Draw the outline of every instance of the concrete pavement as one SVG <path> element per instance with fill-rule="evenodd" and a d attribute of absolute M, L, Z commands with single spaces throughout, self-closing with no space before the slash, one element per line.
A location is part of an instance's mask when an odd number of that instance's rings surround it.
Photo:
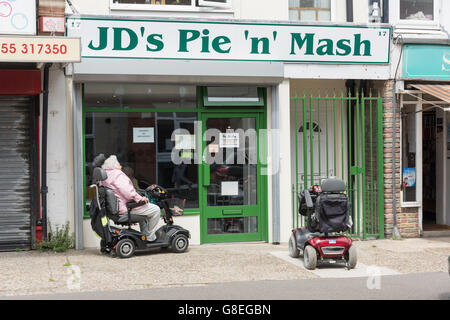
<path fill-rule="evenodd" d="M 447 273 L 447 259 L 450 254 L 450 238 L 427 238 L 423 239 L 355 241 L 358 251 L 359 268 L 348 271 L 338 267 L 324 268 L 325 276 L 319 272 L 312 272 L 305 269 L 299 259 L 286 258 L 287 244 L 275 245 L 264 243 L 240 243 L 191 246 L 187 252 L 182 254 L 154 251 L 140 253 L 129 259 L 119 259 L 103 255 L 96 249 L 88 249 L 80 251 L 70 250 L 64 253 L 42 253 L 37 251 L 21 252 L 0 252 L 0 297 L 12 297 L 47 294 L 74 294 L 90 292 L 122 292 L 148 289 L 197 288 L 201 290 L 215 286 L 230 284 L 261 282 L 261 285 L 275 281 L 285 282 L 326 278 L 354 278 L 364 282 L 371 274 L 364 275 L 364 271 L 369 267 L 381 270 L 383 278 L 389 274 L 406 275 L 424 273 Z M 194 298 L 189 295 L 186 299 Z"/>

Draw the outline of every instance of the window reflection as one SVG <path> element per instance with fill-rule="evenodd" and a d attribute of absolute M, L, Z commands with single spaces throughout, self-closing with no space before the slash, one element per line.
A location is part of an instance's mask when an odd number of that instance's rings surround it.
<path fill-rule="evenodd" d="M 196 97 L 196 86 L 191 86 L 135 84 L 131 83 L 127 84 L 115 83 L 86 83 L 84 86 L 84 106 L 87 108 L 196 108 L 197 104 Z"/>
<path fill-rule="evenodd" d="M 194 136 L 194 122 L 197 118 L 196 113 L 161 113 L 157 112 L 143 113 L 97 113 L 87 112 L 85 116 L 85 139 L 86 185 L 90 186 L 92 169 L 90 165 L 96 155 L 103 152 L 106 156 L 114 154 L 122 165 L 124 171 L 130 178 L 138 191 L 142 191 L 151 184 L 158 184 L 168 189 L 170 194 L 186 200 L 186 208 L 198 208 L 197 166 L 192 160 L 185 164 L 176 165 L 172 162 L 171 155 L 174 144 L 171 140 L 172 132 L 177 129 L 182 128 Z M 88 205 L 93 196 L 92 191 L 88 189 L 86 198 Z M 136 136 L 136 127 L 145 133 L 141 136 Z M 195 150 L 193 148 L 190 153 L 194 154 Z M 184 150 L 187 155 L 189 150 Z"/>

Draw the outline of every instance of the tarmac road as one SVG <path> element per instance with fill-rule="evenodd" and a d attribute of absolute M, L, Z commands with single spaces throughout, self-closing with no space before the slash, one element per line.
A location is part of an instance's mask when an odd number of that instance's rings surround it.
<path fill-rule="evenodd" d="M 275 280 L 219 283 L 197 286 L 146 289 L 136 290 L 110 291 L 80 292 L 23 296 L 19 297 L 5 297 L 1 299 L 78 300 L 99 300 L 103 299 L 114 300 L 118 299 L 125 300 L 176 300 L 180 303 L 184 300 L 319 300 L 323 299 L 332 300 L 338 299 L 347 300 L 450 300 L 450 278 L 448 273 L 442 272 L 381 276 L 378 280 L 365 277 L 351 278 L 321 278 L 298 280 Z"/>

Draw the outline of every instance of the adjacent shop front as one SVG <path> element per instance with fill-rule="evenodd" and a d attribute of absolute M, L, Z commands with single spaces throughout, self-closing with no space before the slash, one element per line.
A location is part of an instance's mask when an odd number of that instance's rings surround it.
<path fill-rule="evenodd" d="M 87 16 L 67 18 L 68 36 L 82 37 L 82 63 L 75 63 L 68 74 L 74 80 L 74 159 L 75 167 L 75 212 L 85 212 L 78 238 L 82 237 L 84 246 L 96 246 L 98 241 L 91 233 L 87 210 L 93 195 L 90 185 L 93 158 L 100 153 L 116 155 L 138 190 L 154 183 L 164 186 L 175 196 L 185 200 L 185 214 L 176 221 L 192 232 L 192 243 L 243 241 L 284 241 L 292 227 L 292 181 L 295 147 L 291 149 L 293 109 L 291 105 L 290 79 L 316 79 L 315 86 L 323 86 L 320 74 L 304 76 L 312 64 L 316 70 L 328 68 L 327 72 L 335 81 L 328 82 L 340 88 L 345 82 L 337 69 L 347 63 L 355 79 L 365 79 L 367 73 L 378 79 L 388 79 L 390 28 L 298 25 L 290 23 L 263 23 L 218 21 L 160 20 Z M 286 64 L 301 70 L 286 76 Z M 371 72 L 382 69 L 382 75 Z"/>
<path fill-rule="evenodd" d="M 409 226 L 411 230 L 416 229 L 416 232 L 439 231 L 447 229 L 450 225 L 449 183 L 450 147 L 450 118 L 448 113 L 450 102 L 450 47 L 446 45 L 404 44 L 402 80 L 400 90 L 402 140 L 402 211 L 412 216 L 417 216 L 418 223 Z"/>

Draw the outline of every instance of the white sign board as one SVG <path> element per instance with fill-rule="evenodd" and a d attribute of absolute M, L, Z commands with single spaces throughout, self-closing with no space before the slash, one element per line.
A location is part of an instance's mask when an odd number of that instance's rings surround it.
<path fill-rule="evenodd" d="M 138 128 L 133 128 L 133 143 L 154 143 L 154 128 L 152 127 L 142 127 Z"/>
<path fill-rule="evenodd" d="M 35 36 L 0 36 L 0 62 L 77 62 L 81 61 L 81 52 L 80 39 L 78 38 L 57 37 Z"/>
<path fill-rule="evenodd" d="M 17 34 L 36 35 L 36 0 L 16 0 L 2 1 L 0 0 L 0 34 Z"/>
<path fill-rule="evenodd" d="M 202 60 L 255 61 L 335 63 L 369 63 L 388 64 L 391 29 L 387 26 L 300 25 L 283 23 L 276 24 L 221 21 L 214 22 L 204 21 L 157 20 L 112 18 L 101 19 L 82 17 L 67 17 L 68 36 L 82 38 L 83 58 L 102 59 L 115 58 Z"/>

